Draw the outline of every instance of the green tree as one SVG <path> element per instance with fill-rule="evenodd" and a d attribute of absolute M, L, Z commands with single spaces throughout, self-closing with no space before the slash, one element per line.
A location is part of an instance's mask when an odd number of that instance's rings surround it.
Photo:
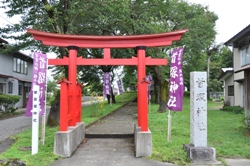
<path fill-rule="evenodd" d="M 231 50 L 226 46 L 223 46 L 220 51 L 220 54 L 222 58 L 221 61 L 221 67 L 225 68 L 229 67 L 233 67 L 233 54 Z"/>
<path fill-rule="evenodd" d="M 50 93 L 54 93 L 56 91 L 57 87 L 57 83 L 53 80 L 48 80 L 47 83 L 47 92 Z"/>
<path fill-rule="evenodd" d="M 222 91 L 222 81 L 221 83 L 218 79 L 221 73 L 221 68 L 226 68 L 231 67 L 233 66 L 233 62 L 232 51 L 227 47 L 220 44 L 216 46 L 215 46 L 216 48 L 217 46 L 216 51 L 213 52 L 211 57 L 210 58 L 211 61 L 209 66 L 210 66 L 209 74 L 208 91 L 209 92 L 215 92 Z"/>
<path fill-rule="evenodd" d="M 207 62 L 205 53 L 204 52 L 207 47 L 211 45 L 215 37 L 216 33 L 214 28 L 217 17 L 214 13 L 209 11 L 208 8 L 198 4 L 190 4 L 184 1 L 180 0 L 172 0 L 166 1 L 152 0 L 142 4 L 138 1 L 131 5 L 133 28 L 133 33 L 139 34 L 144 33 L 158 33 L 162 32 L 171 31 L 188 28 L 190 30 L 183 37 L 180 41 L 174 42 L 172 47 L 176 47 L 180 46 L 185 45 L 185 53 L 183 57 L 183 69 L 185 81 L 185 86 L 190 87 L 189 82 L 189 73 L 192 71 L 201 71 L 205 70 Z M 155 66 L 154 71 L 156 78 L 156 83 L 159 88 L 159 101 L 160 106 L 158 112 L 166 112 L 166 107 L 168 94 L 167 93 L 168 83 L 165 79 L 169 78 L 169 67 Z M 148 53 L 154 57 L 161 58 L 169 58 L 171 47 L 164 47 L 162 48 L 157 48 L 147 49 Z M 151 9 L 149 10 L 143 10 L 145 9 Z"/>
<path fill-rule="evenodd" d="M 7 13 L 9 17 L 22 14 L 22 21 L 18 24 L 1 28 L 2 37 L 7 38 L 13 38 L 18 41 L 14 46 L 8 47 L 5 51 L 19 50 L 25 48 L 34 50 L 38 49 L 45 52 L 50 51 L 56 52 L 59 57 L 67 56 L 67 48 L 43 47 L 40 42 L 34 41 L 24 30 L 28 27 L 39 30 L 65 34 L 80 34 L 103 35 L 127 35 L 157 33 L 173 31 L 181 29 L 188 28 L 189 32 L 183 37 L 181 41 L 173 43 L 173 47 L 185 45 L 185 53 L 183 59 L 183 64 L 185 81 L 185 85 L 189 88 L 189 75 L 190 71 L 195 71 L 204 70 L 206 65 L 206 56 L 202 53 L 207 47 L 211 45 L 216 33 L 214 29 L 215 23 L 217 16 L 206 7 L 196 4 L 190 4 L 183 0 L 167 0 L 169 1 L 155 0 L 146 1 L 140 0 L 129 0 L 103 1 L 97 0 L 71 1 L 67 0 L 53 1 L 41 0 L 43 1 L 3 0 L 3 7 L 7 9 Z M 167 99 L 168 96 L 167 91 L 168 86 L 166 80 L 169 76 L 169 67 L 152 67 L 156 80 L 156 84 L 159 88 L 159 101 L 160 103 L 159 112 L 165 112 Z M 170 47 L 161 47 L 157 48 L 148 48 L 146 53 L 156 58 L 169 58 Z M 136 53 L 133 49 L 124 49 L 120 50 L 112 50 L 112 57 L 130 57 Z M 91 49 L 80 49 L 79 54 L 84 57 L 102 57 L 102 51 Z M 64 73 L 67 78 L 67 67 L 60 67 L 58 71 Z M 10 33 L 22 32 L 19 36 L 7 35 L 3 33 L 11 34 Z M 99 71 L 92 74 L 98 76 Z M 83 72 L 83 68 L 77 68 Z M 98 71 L 103 69 L 99 67 Z"/>

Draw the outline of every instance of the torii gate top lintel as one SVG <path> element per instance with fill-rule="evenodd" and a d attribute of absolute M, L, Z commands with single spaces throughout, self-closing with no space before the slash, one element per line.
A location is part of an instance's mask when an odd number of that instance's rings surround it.
<path fill-rule="evenodd" d="M 138 46 L 154 47 L 163 46 L 167 46 L 172 44 L 172 41 L 177 41 L 181 39 L 182 35 L 188 31 L 188 29 L 170 32 L 155 34 L 138 35 L 110 36 L 101 36 L 79 35 L 75 35 L 61 34 L 45 32 L 40 31 L 31 29 L 27 29 L 28 33 L 33 35 L 34 39 L 42 41 L 44 45 L 53 46 L 65 47 L 72 46 L 76 46 L 80 48 L 134 48 Z"/>

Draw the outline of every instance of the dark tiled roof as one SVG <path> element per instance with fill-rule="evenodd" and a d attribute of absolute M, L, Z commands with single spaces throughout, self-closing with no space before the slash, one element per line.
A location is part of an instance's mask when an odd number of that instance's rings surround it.
<path fill-rule="evenodd" d="M 249 42 L 250 40 L 250 38 L 246 38 L 250 35 L 250 24 L 242 30 L 226 42 L 224 44 L 228 46 L 232 46 L 237 47 L 245 43 L 245 42 Z"/>
<path fill-rule="evenodd" d="M 17 52 L 13 54 L 14 56 L 21 59 L 27 61 L 29 61 L 33 62 L 33 58 L 31 58 L 31 57 L 24 54 L 20 52 Z"/>

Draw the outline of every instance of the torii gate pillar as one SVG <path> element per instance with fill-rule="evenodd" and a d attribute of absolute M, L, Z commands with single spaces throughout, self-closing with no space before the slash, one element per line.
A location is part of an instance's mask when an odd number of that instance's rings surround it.
<path fill-rule="evenodd" d="M 137 48 L 136 46 L 138 62 L 137 69 L 138 78 L 137 85 L 138 99 L 137 97 L 138 107 L 138 123 L 137 127 L 135 124 L 134 136 L 134 140 L 136 153 L 136 157 L 146 156 L 150 156 L 152 152 L 152 135 L 149 129 L 148 128 L 148 98 L 147 89 L 148 83 L 146 80 L 146 47 L 144 46 L 138 46 Z"/>
<path fill-rule="evenodd" d="M 70 46 L 68 47 L 69 51 L 69 60 L 68 77 L 70 83 L 71 81 L 71 84 L 69 84 L 69 98 L 72 98 L 70 99 L 69 100 L 69 104 L 71 108 L 70 109 L 74 111 L 70 111 L 72 117 L 73 117 L 71 121 L 69 122 L 69 126 L 76 126 L 76 114 L 77 106 L 76 91 L 77 93 L 76 86 L 77 68 L 76 61 L 77 57 L 77 53 L 78 47 L 72 46 Z"/>
<path fill-rule="evenodd" d="M 142 128 L 140 129 L 143 131 L 147 131 L 148 129 L 148 114 L 147 112 L 148 108 L 148 104 L 145 103 L 148 103 L 147 87 L 146 78 L 146 65 L 145 61 L 146 53 L 146 47 L 144 46 L 139 46 L 135 48 L 137 49 L 138 66 L 137 68 L 138 78 L 137 84 L 138 90 L 138 126 Z"/>

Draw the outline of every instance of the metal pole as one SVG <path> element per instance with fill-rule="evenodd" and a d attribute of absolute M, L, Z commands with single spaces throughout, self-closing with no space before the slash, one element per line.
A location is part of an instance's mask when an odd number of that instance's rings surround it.
<path fill-rule="evenodd" d="M 171 114 L 169 109 L 168 118 L 168 139 L 167 139 L 169 143 L 171 140 L 171 127 L 172 119 Z"/>

